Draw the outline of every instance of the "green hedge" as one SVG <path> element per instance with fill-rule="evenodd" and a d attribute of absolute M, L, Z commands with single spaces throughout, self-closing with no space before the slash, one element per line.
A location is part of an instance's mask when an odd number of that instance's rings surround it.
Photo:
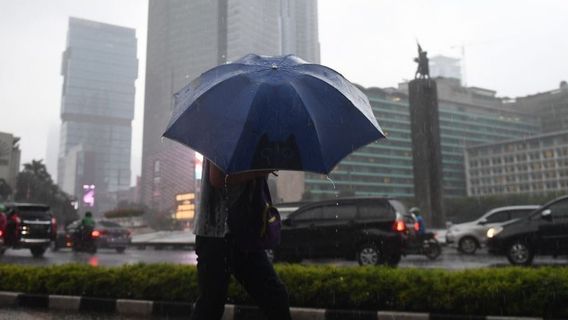
<path fill-rule="evenodd" d="M 289 265 L 276 265 L 277 271 L 288 288 L 292 306 L 317 308 L 416 311 L 462 314 L 544 316 L 567 317 L 568 311 L 568 269 L 551 267 L 535 268 L 507 268 L 453 271 L 414 269 L 401 269 L 370 267 L 344 267 Z M 85 265 L 62 265 L 46 267 L 26 267 L 10 265 L 0 265 L 0 291 L 12 291 L 32 293 L 93 296 L 97 297 L 179 301 L 194 302 L 197 296 L 196 268 L 192 266 L 162 264 L 150 265 L 139 264 L 117 267 L 93 267 Z M 229 302 L 239 304 L 253 304 L 238 283 L 232 282 L 229 289 Z"/>

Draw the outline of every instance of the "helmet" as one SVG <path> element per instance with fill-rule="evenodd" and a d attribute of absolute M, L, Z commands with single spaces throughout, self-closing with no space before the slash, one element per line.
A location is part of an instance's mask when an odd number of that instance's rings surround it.
<path fill-rule="evenodd" d="M 420 209 L 417 207 L 412 207 L 409 211 L 410 213 L 419 214 L 420 214 Z"/>

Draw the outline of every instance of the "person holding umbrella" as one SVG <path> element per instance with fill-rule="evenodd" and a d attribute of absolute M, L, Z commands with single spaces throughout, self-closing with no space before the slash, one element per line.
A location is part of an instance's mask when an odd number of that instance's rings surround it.
<path fill-rule="evenodd" d="M 229 214 L 235 210 L 240 200 L 248 198 L 251 191 L 251 184 L 257 179 L 266 179 L 271 171 L 260 171 L 227 175 L 213 163 L 205 158 L 203 163 L 202 192 L 200 207 L 196 217 L 194 231 L 196 235 L 196 253 L 198 257 L 198 276 L 199 296 L 192 314 L 191 320 L 212 319 L 220 319 L 223 315 L 227 294 L 228 286 L 231 274 L 238 280 L 257 303 L 268 319 L 291 319 L 289 307 L 289 302 L 287 290 L 276 274 L 264 250 L 242 251 L 237 245 L 227 223 Z"/>
<path fill-rule="evenodd" d="M 205 72 L 174 95 L 174 107 L 171 118 L 163 136 L 183 144 L 202 154 L 205 158 L 202 182 L 201 207 L 196 218 L 195 227 L 200 295 L 192 319 L 220 319 L 223 310 L 229 274 L 233 274 L 256 300 L 269 319 L 290 319 L 287 293 L 262 250 L 243 253 L 233 245 L 234 240 L 228 227 L 233 212 L 241 212 L 249 210 L 235 210 L 241 198 L 249 196 L 250 190 L 258 190 L 259 182 L 267 190 L 266 177 L 272 170 L 289 170 L 313 172 L 327 175 L 344 158 L 357 149 L 385 137 L 374 114 L 368 98 L 355 85 L 331 68 L 307 62 L 294 55 L 264 56 L 250 54 L 233 62 L 217 66 Z"/>

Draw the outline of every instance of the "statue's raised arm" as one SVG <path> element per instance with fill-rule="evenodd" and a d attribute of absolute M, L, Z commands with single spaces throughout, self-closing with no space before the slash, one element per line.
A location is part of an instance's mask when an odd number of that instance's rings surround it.
<path fill-rule="evenodd" d="M 430 78 L 429 73 L 429 63 L 426 51 L 423 51 L 419 43 L 417 43 L 418 49 L 418 57 L 413 60 L 418 63 L 418 65 L 417 70 L 415 74 L 415 79 L 420 78 Z"/>

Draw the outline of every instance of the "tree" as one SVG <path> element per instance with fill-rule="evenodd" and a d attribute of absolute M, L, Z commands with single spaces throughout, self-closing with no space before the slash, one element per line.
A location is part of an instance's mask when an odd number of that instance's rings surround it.
<path fill-rule="evenodd" d="M 66 194 L 54 183 L 45 166 L 41 160 L 33 160 L 29 163 L 24 164 L 24 169 L 18 174 L 15 193 L 15 197 L 16 201 L 34 202 L 44 203 L 50 206 L 58 221 L 67 222 L 78 218 L 77 211 L 71 206 L 71 198 Z"/>
<path fill-rule="evenodd" d="M 12 189 L 8 183 L 3 179 L 0 179 L 0 201 L 6 201 L 8 198 L 12 193 Z"/>

